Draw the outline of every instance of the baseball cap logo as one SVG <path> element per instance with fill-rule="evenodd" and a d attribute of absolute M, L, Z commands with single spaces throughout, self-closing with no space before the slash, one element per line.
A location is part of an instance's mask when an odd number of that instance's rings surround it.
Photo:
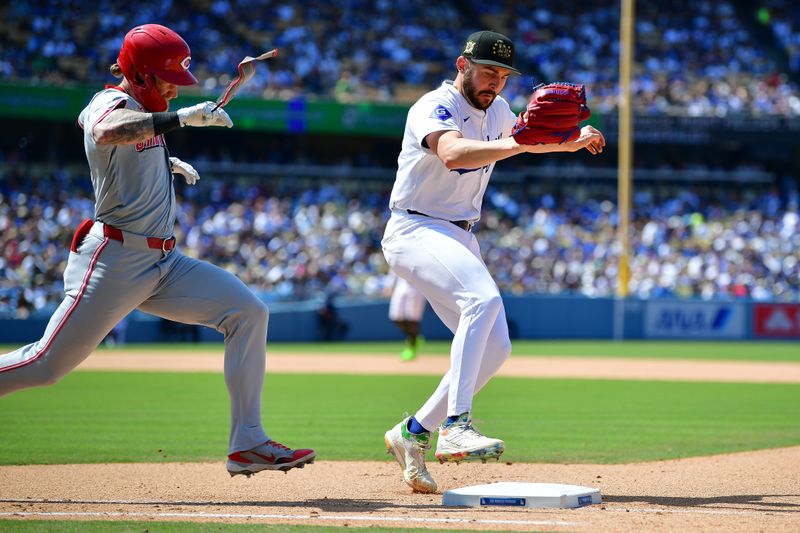
<path fill-rule="evenodd" d="M 476 44 L 476 41 L 468 41 L 466 44 L 463 54 L 469 54 L 473 53 L 473 50 Z"/>
<path fill-rule="evenodd" d="M 181 66 L 184 70 L 188 70 L 190 65 L 191 60 L 191 56 L 187 56 L 182 60 L 180 64 Z"/>
<path fill-rule="evenodd" d="M 497 40 L 493 45 L 492 50 L 493 55 L 505 59 L 509 59 L 512 55 L 512 51 L 511 46 L 505 43 L 501 40 Z"/>

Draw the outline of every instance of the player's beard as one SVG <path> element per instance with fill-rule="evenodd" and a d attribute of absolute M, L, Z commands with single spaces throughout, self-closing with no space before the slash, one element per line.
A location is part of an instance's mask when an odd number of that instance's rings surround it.
<path fill-rule="evenodd" d="M 462 87 L 463 93 L 473 106 L 478 109 L 484 111 L 489 108 L 496 98 L 497 94 L 491 91 L 477 91 L 473 82 L 474 78 L 474 69 L 469 65 L 463 72 Z M 488 104 L 485 105 L 480 101 L 478 97 L 481 93 L 492 94 L 492 97 Z"/>

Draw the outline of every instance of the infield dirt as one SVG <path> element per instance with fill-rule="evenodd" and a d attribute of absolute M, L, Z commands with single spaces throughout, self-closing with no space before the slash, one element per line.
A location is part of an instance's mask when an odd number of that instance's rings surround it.
<path fill-rule="evenodd" d="M 360 527 L 426 527 L 468 529 L 641 532 L 646 531 L 798 531 L 800 524 L 800 480 L 797 475 L 800 447 L 627 465 L 493 464 L 430 465 L 431 471 L 443 489 L 499 481 L 557 482 L 600 487 L 605 503 L 573 510 L 543 510 L 508 508 L 442 508 L 440 494 L 429 495 L 413 494 L 402 482 L 398 465 L 388 462 L 339 462 L 323 461 L 286 474 L 265 472 L 249 478 L 230 478 L 221 463 L 197 463 L 9 466 L 0 468 L 0 512 L 6 518 L 159 521 L 163 520 L 303 524 Z"/>
<path fill-rule="evenodd" d="M 775 362 L 643 359 L 586 357 L 512 356 L 499 371 L 498 376 L 580 379 L 610 379 L 745 382 L 800 383 L 800 362 Z M 267 372 L 288 373 L 427 375 L 442 375 L 448 370 L 449 358 L 445 356 L 423 356 L 411 362 L 400 361 L 398 357 L 384 354 L 332 355 L 269 352 L 267 358 Z M 143 350 L 139 352 L 126 349 L 122 351 L 108 350 L 93 354 L 78 369 L 83 370 L 186 372 L 223 372 L 223 358 L 221 353 L 187 354 L 169 354 Z"/>

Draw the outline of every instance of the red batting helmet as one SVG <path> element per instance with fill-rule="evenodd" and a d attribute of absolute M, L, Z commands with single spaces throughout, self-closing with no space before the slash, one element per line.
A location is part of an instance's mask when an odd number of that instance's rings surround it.
<path fill-rule="evenodd" d="M 131 85 L 134 98 L 144 107 L 151 112 L 159 112 L 168 110 L 168 103 L 156 89 L 154 76 L 172 84 L 184 86 L 196 84 L 197 80 L 189 71 L 191 58 L 189 46 L 178 34 L 164 26 L 156 24 L 146 24 L 132 29 L 125 36 L 117 61 L 125 77 Z"/>

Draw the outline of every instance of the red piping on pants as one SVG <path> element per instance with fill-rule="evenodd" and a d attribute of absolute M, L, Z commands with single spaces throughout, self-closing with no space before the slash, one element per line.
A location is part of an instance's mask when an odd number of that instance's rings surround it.
<path fill-rule="evenodd" d="M 15 364 L 5 368 L 0 368 L 0 372 L 6 372 L 29 364 L 35 361 L 45 352 L 49 349 L 56 337 L 80 302 L 88 284 L 90 278 L 101 252 L 109 242 L 107 237 L 98 247 L 93 255 L 79 291 L 73 303 L 63 317 L 48 341 L 44 347 L 27 360 Z"/>

